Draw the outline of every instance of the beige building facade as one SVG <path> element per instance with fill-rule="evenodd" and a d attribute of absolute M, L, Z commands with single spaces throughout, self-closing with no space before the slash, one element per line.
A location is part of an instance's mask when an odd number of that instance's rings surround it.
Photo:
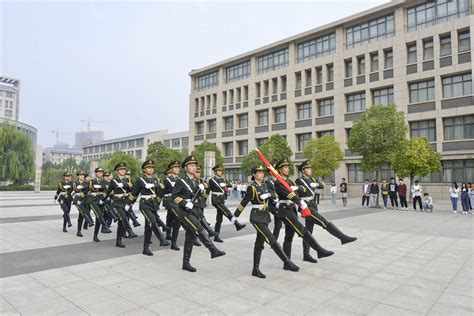
<path fill-rule="evenodd" d="M 395 104 L 405 113 L 410 129 L 409 137 L 420 136 L 428 137 L 433 147 L 443 155 L 443 172 L 420 179 L 433 185 L 433 190 L 444 190 L 444 183 L 474 180 L 474 99 L 472 89 L 471 33 L 474 22 L 472 2 L 468 0 L 440 1 L 406 1 L 398 0 L 372 9 L 191 72 L 190 117 L 190 149 L 205 140 L 216 143 L 224 155 L 228 178 L 246 178 L 241 174 L 239 165 L 245 155 L 276 132 L 285 136 L 294 153 L 295 162 L 303 160 L 302 151 L 307 140 L 330 133 L 340 142 L 346 153 L 341 166 L 331 178 L 337 182 L 344 176 L 358 192 L 360 182 L 374 175 L 360 171 L 360 157 L 350 152 L 346 145 L 352 124 L 369 105 L 376 104 Z M 381 172 L 381 177 L 389 177 L 393 174 L 388 164 Z"/>

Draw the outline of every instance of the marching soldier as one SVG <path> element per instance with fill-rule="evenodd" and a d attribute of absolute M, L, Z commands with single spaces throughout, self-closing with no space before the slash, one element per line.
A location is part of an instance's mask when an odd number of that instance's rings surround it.
<path fill-rule="evenodd" d="M 128 238 L 133 238 L 137 236 L 133 231 L 128 220 L 127 216 L 125 212 L 125 202 L 129 194 L 127 191 L 128 183 L 125 178 L 126 164 L 120 161 L 113 169 L 117 172 L 117 176 L 112 179 L 107 188 L 106 194 L 107 198 L 110 198 L 112 202 L 111 206 L 117 214 L 118 218 L 118 225 L 116 237 L 116 247 L 124 248 L 125 246 L 122 242 L 122 238 L 125 231 L 128 233 Z"/>
<path fill-rule="evenodd" d="M 88 201 L 91 208 L 95 215 L 95 221 L 94 234 L 93 241 L 100 242 L 98 238 L 99 228 L 103 227 L 102 233 L 111 233 L 111 231 L 104 219 L 104 213 L 103 209 L 104 205 L 104 199 L 106 187 L 106 184 L 103 178 L 104 171 L 102 167 L 95 168 L 95 177 L 89 181 L 88 194 Z"/>
<path fill-rule="evenodd" d="M 341 240 L 341 244 L 349 243 L 357 240 L 357 238 L 348 236 L 341 232 L 332 222 L 328 222 L 318 211 L 317 198 L 315 190 L 320 186 L 316 180 L 312 176 L 312 166 L 310 160 L 304 160 L 298 168 L 302 175 L 301 177 L 296 180 L 296 184 L 301 188 L 298 192 L 299 197 L 306 203 L 311 212 L 311 215 L 305 218 L 305 225 L 308 231 L 311 233 L 313 232 L 314 224 L 316 224 L 327 230 L 332 235 Z M 318 261 L 312 257 L 309 252 L 310 251 L 308 243 L 303 242 L 303 260 L 306 261 L 315 263 Z"/>
<path fill-rule="evenodd" d="M 133 226 L 136 227 L 140 226 L 142 225 L 138 222 L 138 218 L 136 215 L 133 210 L 132 205 L 131 205 L 129 210 L 127 211 L 126 212 L 128 220 L 132 220 Z M 125 177 L 127 181 L 127 193 L 130 193 L 133 187 L 133 183 L 131 175 L 131 171 L 126 170 Z"/>
<path fill-rule="evenodd" d="M 261 256 L 264 247 L 264 243 L 267 242 L 277 255 L 284 263 L 284 269 L 297 272 L 300 268 L 294 264 L 286 255 L 275 237 L 268 227 L 268 225 L 271 221 L 268 205 L 272 199 L 276 199 L 275 193 L 269 190 L 264 182 L 264 168 L 260 166 L 252 168 L 252 178 L 253 182 L 248 186 L 246 195 L 238 206 L 234 214 L 235 217 L 239 217 L 248 203 L 251 202 L 252 206 L 250 217 L 250 221 L 257 231 L 255 243 L 254 247 L 252 275 L 261 278 L 266 278 L 265 274 L 262 273 L 259 268 Z"/>
<path fill-rule="evenodd" d="M 73 190 L 74 194 L 73 203 L 75 205 L 79 212 L 78 218 L 77 237 L 83 237 L 81 230 L 84 222 L 87 227 L 94 226 L 94 224 L 89 212 L 86 210 L 85 199 L 88 189 L 88 185 L 85 181 L 85 176 L 86 174 L 82 171 L 77 172 L 77 177 L 78 177 L 77 181 L 73 183 Z"/>
<path fill-rule="evenodd" d="M 63 232 L 67 232 L 66 223 L 69 228 L 72 226 L 70 218 L 70 213 L 72 198 L 72 191 L 73 189 L 71 179 L 71 174 L 68 172 L 63 172 L 63 180 L 58 183 L 58 187 L 56 193 L 54 197 L 54 201 L 59 203 L 63 212 Z"/>
<path fill-rule="evenodd" d="M 160 242 L 160 246 L 169 246 L 170 242 L 166 240 L 164 234 L 159 228 L 158 219 L 159 217 L 156 212 L 157 196 L 156 190 L 163 190 L 164 186 L 157 178 L 153 176 L 154 172 L 154 160 L 147 160 L 142 165 L 143 175 L 138 179 L 136 181 L 129 196 L 125 206 L 125 210 L 128 211 L 133 203 L 137 200 L 138 196 L 140 196 L 139 209 L 145 219 L 145 226 L 143 252 L 144 255 L 152 256 L 153 254 L 149 249 L 152 234 L 153 232 Z"/>
<path fill-rule="evenodd" d="M 177 239 L 179 234 L 179 230 L 181 225 L 177 217 L 176 210 L 173 209 L 171 203 L 171 197 L 173 189 L 176 183 L 179 179 L 180 165 L 179 161 L 175 160 L 168 164 L 168 168 L 165 172 L 165 178 L 163 184 L 165 188 L 163 191 L 163 206 L 167 211 L 166 222 L 166 226 L 171 228 L 166 234 L 166 239 L 171 241 L 170 249 L 178 251 L 181 249 L 177 245 Z"/>
<path fill-rule="evenodd" d="M 217 212 L 216 218 L 216 222 L 214 230 L 217 233 L 214 238 L 214 241 L 219 242 L 224 242 L 220 237 L 220 232 L 223 219 L 223 216 L 226 216 L 235 226 L 237 231 L 239 231 L 247 226 L 244 224 L 240 224 L 229 209 L 225 206 L 225 188 L 229 186 L 225 180 L 222 176 L 223 172 L 222 166 L 217 165 L 212 168 L 214 172 L 215 176 L 208 181 L 208 187 L 205 193 L 207 197 L 211 192 L 211 199 L 212 205 L 216 208 Z"/>
<path fill-rule="evenodd" d="M 275 181 L 275 189 L 279 200 L 278 213 L 282 215 L 285 226 L 285 236 L 283 246 L 284 251 L 288 258 L 291 258 L 291 250 L 293 238 L 295 233 L 300 237 L 312 248 L 317 251 L 319 258 L 330 256 L 334 254 L 334 252 L 324 249 L 315 239 L 312 235 L 299 221 L 297 215 L 297 207 L 299 206 L 302 210 L 307 208 L 306 202 L 301 199 L 294 191 L 300 190 L 295 181 L 289 178 L 289 163 L 287 159 L 282 159 L 276 163 L 275 167 L 288 184 L 292 188 L 293 192 L 291 192 L 279 181 Z"/>
<path fill-rule="evenodd" d="M 196 209 L 197 217 L 203 227 L 208 233 L 209 237 L 214 237 L 217 233 L 213 231 L 206 219 L 204 213 L 204 209 L 206 208 L 206 204 L 207 198 L 203 193 L 197 200 L 196 204 L 197 208 Z M 195 178 L 198 185 L 201 184 L 204 186 L 205 190 L 207 190 L 209 184 L 202 179 L 201 178 L 201 170 L 199 166 L 196 166 L 195 174 Z"/>
<path fill-rule="evenodd" d="M 114 223 L 118 221 L 118 217 L 115 211 L 112 206 L 112 202 L 109 196 L 107 194 L 104 203 L 104 208 L 105 212 L 104 213 L 104 219 L 105 219 L 108 226 L 111 227 L 112 221 L 114 222 Z M 105 171 L 104 174 L 104 178 L 106 185 L 106 192 L 108 189 L 112 179 L 112 175 L 109 171 Z M 104 230 L 104 227 L 102 227 L 102 230 Z M 104 233 L 104 231 L 101 232 Z"/>
<path fill-rule="evenodd" d="M 275 193 L 275 199 L 271 199 L 268 206 L 269 207 L 269 211 L 273 214 L 274 218 L 274 222 L 273 235 L 275 236 L 276 240 L 278 240 L 279 234 L 283 224 L 283 219 L 284 217 L 278 213 L 278 209 L 277 204 L 278 200 L 276 197 L 275 184 L 274 186 L 275 181 L 277 181 L 272 175 L 270 179 L 269 177 L 265 182 L 267 188 L 270 192 Z"/>
<path fill-rule="evenodd" d="M 185 176 L 177 181 L 172 193 L 172 199 L 173 203 L 177 204 L 176 210 L 180 221 L 186 232 L 183 255 L 183 262 L 182 269 L 191 272 L 195 272 L 196 270 L 190 263 L 190 259 L 194 242 L 197 236 L 201 241 L 205 247 L 209 249 L 211 255 L 211 259 L 225 255 L 225 252 L 217 249 L 210 239 L 205 230 L 200 223 L 196 216 L 196 202 L 200 194 L 205 193 L 205 188 L 203 184 L 198 184 L 195 178 L 195 171 L 197 164 L 196 157 L 191 155 L 185 158 L 182 165 L 186 172 Z"/>
<path fill-rule="evenodd" d="M 89 182 L 91 179 L 90 175 L 87 173 L 85 173 L 85 177 L 84 179 L 86 188 L 85 189 L 84 196 L 82 199 L 81 204 L 84 211 L 92 221 L 92 226 L 94 226 L 94 222 L 90 214 L 91 212 L 90 206 L 88 200 L 88 193 L 87 195 L 88 190 L 88 186 Z M 86 221 L 84 221 L 83 228 L 84 230 L 88 230 L 89 224 L 88 225 Z"/>

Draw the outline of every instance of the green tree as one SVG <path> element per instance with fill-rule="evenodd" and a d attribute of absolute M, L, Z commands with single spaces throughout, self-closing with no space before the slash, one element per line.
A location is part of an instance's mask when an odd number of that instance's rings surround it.
<path fill-rule="evenodd" d="M 0 128 L 0 180 L 9 181 L 13 182 L 15 184 L 25 184 L 31 181 L 34 177 L 35 163 L 34 151 L 33 151 L 31 142 L 27 134 L 16 129 L 16 127 L 12 126 L 5 121 Z"/>
<path fill-rule="evenodd" d="M 147 159 L 152 159 L 155 163 L 155 169 L 159 177 L 163 177 L 163 172 L 166 170 L 169 163 L 174 160 L 179 160 L 181 163 L 185 156 L 185 152 L 172 149 L 167 147 L 160 141 L 152 143 L 148 146 L 147 153 Z"/>
<path fill-rule="evenodd" d="M 115 165 L 123 161 L 126 165 L 128 170 L 132 173 L 132 177 L 135 178 L 139 177 L 141 174 L 141 164 L 139 160 L 132 155 L 124 153 L 123 151 L 115 151 L 112 155 L 106 162 L 104 161 L 101 165 L 104 169 L 113 173 Z"/>
<path fill-rule="evenodd" d="M 204 142 L 196 146 L 192 152 L 192 153 L 196 158 L 200 166 L 203 167 L 204 165 L 204 153 L 207 151 L 211 151 L 215 152 L 215 164 L 218 165 L 222 165 L 224 161 L 221 152 L 218 147 L 214 144 L 207 141 L 204 141 Z"/>
<path fill-rule="evenodd" d="M 304 148 L 303 152 L 304 158 L 311 160 L 314 172 L 313 174 L 317 176 L 327 177 L 331 175 L 333 171 L 339 168 L 340 162 L 343 158 L 343 152 L 339 143 L 330 135 L 325 135 L 317 139 L 312 139 L 307 142 Z"/>
<path fill-rule="evenodd" d="M 279 134 L 274 134 L 263 144 L 260 146 L 258 148 L 267 159 L 270 163 L 274 164 L 279 160 L 285 158 L 290 159 L 293 153 L 285 138 Z M 257 154 L 256 150 L 252 150 L 247 156 L 245 156 L 241 164 L 241 168 L 244 174 L 251 174 L 251 168 L 259 165 L 263 165 L 263 163 Z M 290 175 L 294 174 L 293 164 L 290 164 Z"/>
<path fill-rule="evenodd" d="M 68 157 L 62 162 L 60 167 L 63 171 L 67 171 L 71 173 L 73 175 L 79 170 L 78 165 L 74 157 Z"/>
<path fill-rule="evenodd" d="M 358 153 L 362 156 L 361 163 L 361 169 L 365 171 L 375 171 L 378 179 L 378 173 L 382 165 L 391 161 L 393 157 L 403 146 L 408 129 L 403 112 L 397 110 L 395 105 L 384 106 L 382 105 L 373 105 L 366 110 L 358 120 L 354 122 L 348 142 L 349 149 L 353 152 Z"/>
<path fill-rule="evenodd" d="M 442 167 L 441 160 L 441 154 L 432 150 L 431 145 L 427 138 L 416 137 L 412 139 L 404 141 L 402 149 L 395 154 L 392 161 L 392 168 L 399 177 L 406 177 L 411 180 L 416 176 L 423 177 L 435 172 L 441 171 Z"/>

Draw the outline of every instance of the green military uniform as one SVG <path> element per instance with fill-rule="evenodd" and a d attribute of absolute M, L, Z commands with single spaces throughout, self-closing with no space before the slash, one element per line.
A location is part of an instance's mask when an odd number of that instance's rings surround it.
<path fill-rule="evenodd" d="M 144 173 L 135 183 L 131 192 L 128 197 L 127 206 L 125 206 L 125 210 L 129 210 L 130 207 L 137 199 L 140 195 L 139 209 L 145 219 L 145 226 L 144 239 L 143 254 L 151 256 L 154 254 L 149 249 L 152 234 L 153 232 L 160 242 L 160 246 L 169 246 L 170 244 L 165 238 L 164 234 L 159 228 L 159 216 L 157 213 L 161 200 L 157 194 L 157 190 L 160 191 L 164 189 L 164 185 L 154 176 L 150 176 Z M 142 165 L 143 170 L 149 167 L 154 167 L 154 160 L 147 160 Z"/>
<path fill-rule="evenodd" d="M 126 200 L 129 194 L 127 191 L 128 183 L 125 178 L 117 175 L 112 179 L 107 188 L 106 194 L 107 198 L 111 196 L 111 211 L 115 211 L 117 215 L 118 219 L 118 225 L 116 239 L 116 247 L 124 248 L 125 246 L 122 242 L 122 237 L 125 231 L 129 232 L 128 233 L 128 237 L 131 238 L 138 237 L 133 231 L 128 220 L 127 215 L 125 210 Z M 125 163 L 121 162 L 115 166 L 114 170 L 117 171 L 121 169 L 125 169 L 126 167 Z"/>
<path fill-rule="evenodd" d="M 297 208 L 301 203 L 301 198 L 294 192 L 289 191 L 280 181 L 275 181 L 275 188 L 279 201 L 278 212 L 283 218 L 285 225 L 285 236 L 283 246 L 283 248 L 288 258 L 291 258 L 291 250 L 293 238 L 295 233 L 300 237 L 312 248 L 318 252 L 318 257 L 320 258 L 329 256 L 334 253 L 325 249 L 316 241 L 312 235 L 299 221 L 297 215 Z M 285 166 L 289 165 L 288 159 L 282 159 L 276 164 L 276 168 L 279 170 Z M 289 186 L 298 189 L 295 181 L 287 177 L 283 177 L 283 178 Z"/>
<path fill-rule="evenodd" d="M 93 226 L 94 226 L 94 222 L 90 214 L 91 214 L 91 209 L 88 200 L 88 196 L 87 192 L 88 188 L 89 180 L 87 180 L 87 177 L 89 177 L 89 173 L 85 173 L 85 177 L 84 182 L 85 180 L 86 191 L 83 198 L 82 199 L 81 204 L 83 209 L 88 215 L 88 216 L 92 221 Z M 85 221 L 84 220 L 83 228 L 84 230 L 88 230 L 89 224 Z"/>
<path fill-rule="evenodd" d="M 270 213 L 272 213 L 274 217 L 274 223 L 273 234 L 277 241 L 283 224 L 283 219 L 284 217 L 278 213 L 278 209 L 277 205 L 278 199 L 276 198 L 270 200 L 268 205 Z M 274 180 L 271 178 L 265 181 L 268 190 L 276 195 Z"/>
<path fill-rule="evenodd" d="M 136 227 L 140 226 L 142 225 L 138 222 L 138 218 L 136 215 L 133 210 L 132 205 L 130 205 L 130 207 L 126 212 L 128 220 L 132 220 L 133 226 Z M 131 176 L 131 172 L 129 171 L 126 172 L 127 189 L 127 193 L 131 193 L 133 186 L 133 182 Z"/>
<path fill-rule="evenodd" d="M 214 241 L 219 242 L 223 242 L 220 236 L 220 232 L 223 219 L 223 216 L 227 217 L 235 226 L 237 231 L 245 228 L 246 224 L 240 224 L 235 218 L 232 213 L 225 204 L 225 195 L 226 193 L 224 188 L 231 186 L 225 181 L 225 179 L 216 175 L 208 181 L 208 187 L 205 192 L 206 199 L 211 193 L 211 203 L 217 209 L 216 220 L 214 231 L 218 234 L 214 237 Z M 222 171 L 222 166 L 217 165 L 212 168 L 214 172 L 218 171 Z"/>
<path fill-rule="evenodd" d="M 284 263 L 284 268 L 287 270 L 298 271 L 298 267 L 292 263 L 286 255 L 275 237 L 268 227 L 268 225 L 271 221 L 269 209 L 269 203 L 276 198 L 275 193 L 269 190 L 264 182 L 253 181 L 248 187 L 246 194 L 234 213 L 234 217 L 239 217 L 248 203 L 250 202 L 252 205 L 250 216 L 250 221 L 255 228 L 257 232 L 254 248 L 253 261 L 253 268 L 252 275 L 262 278 L 266 277 L 259 268 L 262 250 L 264 249 L 264 242 L 268 243 L 275 252 Z M 260 171 L 264 171 L 263 167 L 252 167 L 252 173 L 254 174 Z"/>
<path fill-rule="evenodd" d="M 357 238 L 348 236 L 341 232 L 332 222 L 328 222 L 319 212 L 316 197 L 315 189 L 321 186 L 314 177 L 308 177 L 304 175 L 304 169 L 312 167 L 310 160 L 305 160 L 300 165 L 298 169 L 303 173 L 303 176 L 297 179 L 296 182 L 300 189 L 298 192 L 299 197 L 306 202 L 307 205 L 311 212 L 311 215 L 305 218 L 305 226 L 311 234 L 313 232 L 314 224 L 316 224 L 327 230 L 332 235 L 340 239 L 342 244 L 348 243 L 356 240 Z M 303 260 L 310 262 L 317 262 L 317 260 L 311 257 L 308 243 L 303 242 Z"/>
<path fill-rule="evenodd" d="M 169 163 L 168 165 L 168 169 L 164 172 L 165 178 L 163 182 L 164 187 L 163 194 L 163 206 L 167 211 L 166 222 L 166 226 L 171 228 L 167 233 L 166 239 L 171 241 L 170 249 L 178 251 L 181 249 L 177 245 L 177 239 L 179 234 L 179 230 L 181 225 L 176 212 L 172 207 L 171 198 L 172 192 L 175 185 L 179 178 L 178 176 L 174 176 L 171 172 L 172 167 L 179 167 L 180 165 L 179 161 L 176 160 Z"/>
<path fill-rule="evenodd" d="M 114 222 L 114 223 L 118 221 L 118 216 L 112 206 L 112 201 L 108 195 L 106 194 L 104 201 L 104 219 L 105 219 L 108 226 L 111 227 L 112 221 Z M 107 172 L 104 172 L 104 180 L 106 184 L 106 192 L 108 191 L 111 181 L 111 180 L 105 178 L 111 176 L 111 172 L 105 171 Z M 102 233 L 104 233 L 104 227 L 102 227 Z"/>
<path fill-rule="evenodd" d="M 197 198 L 196 204 L 197 208 L 196 209 L 196 214 L 198 219 L 203 227 L 208 233 L 209 236 L 212 237 L 218 234 L 214 231 L 213 231 L 206 219 L 204 214 L 204 210 L 206 207 L 207 201 L 207 197 L 204 193 Z M 205 190 L 205 192 L 208 188 L 208 183 L 203 180 L 203 179 L 196 177 L 196 182 L 199 186 L 201 183 Z M 200 168 L 201 167 L 197 166 L 196 171 L 200 172 Z"/>
<path fill-rule="evenodd" d="M 186 174 L 184 177 L 179 179 L 173 189 L 171 200 L 177 206 L 172 208 L 178 213 L 176 214 L 186 232 L 183 256 L 183 264 L 182 269 L 195 273 L 196 269 L 190 265 L 190 259 L 195 239 L 198 237 L 211 254 L 211 258 L 215 258 L 226 254 L 215 247 L 215 246 L 209 238 L 205 230 L 200 223 L 197 217 L 196 210 L 197 208 L 196 203 L 198 195 L 203 193 L 205 190 L 204 185 L 200 186 L 195 179 L 193 175 Z M 187 156 L 182 163 L 182 167 L 184 168 L 189 164 L 197 164 L 196 158 L 193 156 Z"/>
<path fill-rule="evenodd" d="M 58 183 L 58 187 L 54 199 L 55 201 L 59 202 L 60 205 L 63 212 L 63 232 L 67 232 L 66 226 L 71 227 L 72 226 L 70 218 L 70 213 L 72 198 L 72 192 L 73 188 L 72 181 L 65 179 Z M 65 172 L 63 175 L 64 178 L 72 176 L 69 172 Z"/>
<path fill-rule="evenodd" d="M 107 233 L 111 233 L 111 231 L 104 219 L 104 212 L 103 208 L 106 186 L 105 180 L 96 177 L 89 181 L 88 192 L 88 201 L 91 208 L 95 215 L 95 220 L 94 235 L 93 240 L 96 242 L 101 242 L 98 238 L 99 229 L 100 229 L 102 224 L 103 229 L 102 232 Z M 104 173 L 103 169 L 99 167 L 95 169 L 95 173 Z"/>
<path fill-rule="evenodd" d="M 79 180 L 73 183 L 73 190 L 74 194 L 73 203 L 79 211 L 78 219 L 77 236 L 82 237 L 81 229 L 85 221 L 86 226 L 95 226 L 89 212 L 86 208 L 85 202 L 84 200 L 86 196 L 88 188 L 88 184 L 84 181 Z M 84 175 L 85 177 L 85 172 L 81 171 L 77 172 L 77 176 Z"/>

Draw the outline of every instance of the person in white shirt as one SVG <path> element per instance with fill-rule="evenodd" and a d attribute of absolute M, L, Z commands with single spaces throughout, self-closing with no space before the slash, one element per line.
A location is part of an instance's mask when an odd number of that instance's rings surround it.
<path fill-rule="evenodd" d="M 432 197 L 428 194 L 430 193 L 425 192 L 423 198 L 422 202 L 423 206 L 423 211 L 426 212 L 429 210 L 431 211 L 429 212 L 433 212 L 433 202 Z"/>
<path fill-rule="evenodd" d="M 362 206 L 363 208 L 367 208 L 369 207 L 369 203 L 370 189 L 369 179 L 366 179 L 364 184 L 362 186 Z M 364 205 L 365 204 L 367 205 Z"/>
<path fill-rule="evenodd" d="M 413 207 L 416 212 L 416 205 L 418 202 L 419 206 L 421 212 L 422 210 L 422 186 L 420 185 L 418 180 L 415 180 L 415 182 L 411 189 L 411 192 L 413 196 Z"/>
<path fill-rule="evenodd" d="M 241 193 L 241 197 L 242 199 L 245 198 L 246 193 L 247 189 L 247 187 L 246 183 L 242 183 L 240 187 Z"/>
<path fill-rule="evenodd" d="M 331 185 L 330 189 L 331 199 L 331 204 L 334 205 L 336 204 L 336 199 L 337 187 L 335 183 L 333 182 Z"/>
<path fill-rule="evenodd" d="M 457 214 L 457 208 L 459 196 L 460 189 L 459 189 L 457 184 L 456 182 L 452 182 L 452 184 L 449 190 L 451 202 L 452 202 L 453 213 Z"/>

